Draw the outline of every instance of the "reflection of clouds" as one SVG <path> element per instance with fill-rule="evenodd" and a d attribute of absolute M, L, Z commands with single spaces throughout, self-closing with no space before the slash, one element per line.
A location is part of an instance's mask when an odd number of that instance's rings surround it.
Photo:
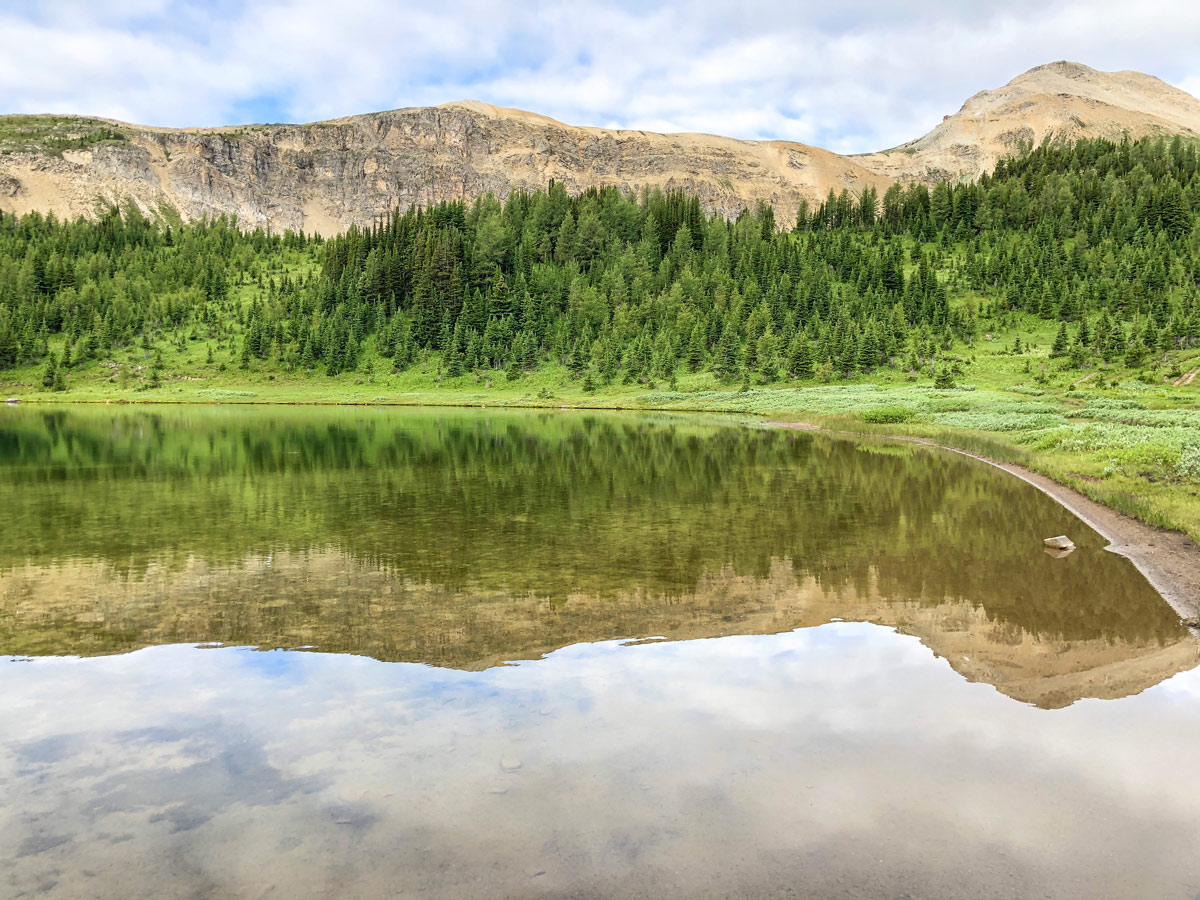
<path fill-rule="evenodd" d="M 736 890 L 771 892 L 801 883 L 820 896 L 874 895 L 896 890 L 927 896 L 1070 890 L 1085 897 L 1188 896 L 1200 888 L 1194 843 L 1200 800 L 1181 786 L 1200 761 L 1200 670 L 1180 675 L 1137 697 L 1048 712 L 1011 702 L 989 686 L 964 682 L 916 640 L 876 626 L 845 623 L 783 634 L 621 647 L 615 643 L 571 646 L 539 660 L 474 673 L 319 654 L 161 647 L 99 660 L 46 659 L 0 666 L 0 779 L 7 798 L 0 812 L 0 885 L 27 891 L 58 870 L 51 898 L 120 891 L 127 897 L 198 893 L 391 896 L 401 891 L 455 897 L 590 889 L 602 893 L 698 895 Z"/>
<path fill-rule="evenodd" d="M 1156 696 L 1173 698 L 1180 695 L 1200 700 L 1200 669 L 1194 669 L 1189 671 L 1180 673 L 1163 682 L 1156 691 Z"/>

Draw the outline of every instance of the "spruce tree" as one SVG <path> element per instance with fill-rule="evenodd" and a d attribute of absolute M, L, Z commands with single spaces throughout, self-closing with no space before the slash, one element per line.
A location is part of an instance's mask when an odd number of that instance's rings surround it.
<path fill-rule="evenodd" d="M 690 371 L 694 372 L 698 371 L 703 367 L 707 353 L 707 332 L 702 322 L 697 322 L 691 332 L 686 355 L 687 364 Z"/>
<path fill-rule="evenodd" d="M 1068 346 L 1068 337 L 1065 323 L 1060 323 L 1053 342 L 1050 354 L 1051 357 L 1060 357 L 1064 355 Z"/>
<path fill-rule="evenodd" d="M 739 343 L 733 326 L 727 321 L 715 351 L 714 371 L 723 381 L 733 381 L 738 375 L 741 368 Z"/>

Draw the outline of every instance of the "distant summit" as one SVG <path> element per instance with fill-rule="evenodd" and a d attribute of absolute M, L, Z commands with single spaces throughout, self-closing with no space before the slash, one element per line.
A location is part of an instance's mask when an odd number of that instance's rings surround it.
<path fill-rule="evenodd" d="M 924 136 L 888 151 L 851 157 L 874 172 L 901 180 L 972 179 L 994 168 L 997 161 L 1023 145 L 1037 146 L 1050 137 L 1072 141 L 1084 138 L 1138 138 L 1155 134 L 1200 136 L 1200 100 L 1150 75 L 1129 71 L 1105 73 L 1076 62 L 1060 61 L 1032 68 L 999 89 L 982 91 L 969 98 L 960 109 Z"/>

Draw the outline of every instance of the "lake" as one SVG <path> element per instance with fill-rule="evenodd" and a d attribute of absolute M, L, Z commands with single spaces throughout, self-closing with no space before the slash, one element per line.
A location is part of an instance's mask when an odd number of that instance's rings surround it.
<path fill-rule="evenodd" d="M 1198 898 L 1200 890 L 1200 645 L 1129 561 L 1048 497 L 993 467 L 931 448 L 764 428 L 729 418 L 583 412 L 110 406 L 2 409 L 0 425 L 0 897 L 25 898 L 441 897 Z M 1043 552 L 1042 537 L 1068 533 L 1079 548 L 1062 559 Z"/>

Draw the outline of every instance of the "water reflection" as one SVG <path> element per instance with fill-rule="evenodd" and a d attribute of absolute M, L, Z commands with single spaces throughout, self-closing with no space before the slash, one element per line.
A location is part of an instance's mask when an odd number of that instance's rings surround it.
<path fill-rule="evenodd" d="M 744 896 L 1192 898 L 1200 888 L 1200 859 L 1194 851 L 1200 800 L 1183 786 L 1200 760 L 1200 676 L 1191 671 L 1127 701 L 1087 701 L 1049 715 L 960 678 L 915 639 L 876 626 L 846 622 L 781 634 L 622 646 L 614 643 L 572 646 L 537 661 L 473 672 L 323 654 L 162 647 L 122 656 L 6 663 L 0 670 L 0 778 L 7 798 L 0 813 L 0 881 L 7 896 L 246 897 Z"/>
<path fill-rule="evenodd" d="M 1185 785 L 1200 763 L 1200 659 L 1196 642 L 1134 568 L 1046 496 L 986 465 L 917 447 L 852 442 L 706 420 L 625 415 L 217 409 L 18 411 L 0 421 L 0 691 L 0 896 L 61 898 L 678 896 L 1194 898 L 1200 892 L 1199 801 Z M 1041 537 L 1068 532 L 1080 548 L 1062 560 L 1042 553 Z"/>
<path fill-rule="evenodd" d="M 676 639 L 785 631 L 841 618 L 887 624 L 914 634 L 969 679 L 987 681 L 1015 699 L 1055 708 L 1082 698 L 1130 695 L 1198 663 L 1196 643 L 1128 561 L 1103 551 L 1104 541 L 1039 492 L 985 465 L 927 449 L 756 429 L 713 420 L 632 415 L 457 411 L 183 409 L 6 410 L 0 424 L 0 498 L 7 520 L 0 537 L 0 653 L 101 655 L 162 643 L 219 642 L 265 647 L 302 647 L 475 669 L 581 642 L 658 635 Z M 1080 549 L 1063 560 L 1042 553 L 1042 536 L 1071 533 Z"/>
<path fill-rule="evenodd" d="M 577 592 L 560 599 L 495 590 L 452 591 L 334 551 L 286 552 L 248 559 L 239 567 L 213 567 L 195 559 L 180 568 L 151 568 L 137 576 L 117 575 L 89 563 L 20 568 L 0 577 L 0 594 L 16 627 L 7 635 L 7 652 L 37 655 L 112 653 L 152 644 L 217 643 L 273 648 L 311 648 L 464 669 L 483 669 L 517 659 L 532 659 L 574 642 L 646 637 L 683 640 L 733 634 L 769 634 L 844 619 L 880 623 L 917 636 L 968 680 L 989 682 L 1011 698 L 1049 708 L 1066 706 L 1082 697 L 1116 698 L 1133 694 L 1200 663 L 1200 647 L 1183 627 L 1160 636 L 1114 630 L 1096 637 L 1071 639 L 1023 630 L 964 598 L 931 599 L 884 594 L 874 572 L 861 588 L 801 575 L 792 560 L 777 560 L 764 577 L 739 575 L 730 568 L 702 577 L 689 593 L 667 594 L 632 588 L 597 596 Z"/>

